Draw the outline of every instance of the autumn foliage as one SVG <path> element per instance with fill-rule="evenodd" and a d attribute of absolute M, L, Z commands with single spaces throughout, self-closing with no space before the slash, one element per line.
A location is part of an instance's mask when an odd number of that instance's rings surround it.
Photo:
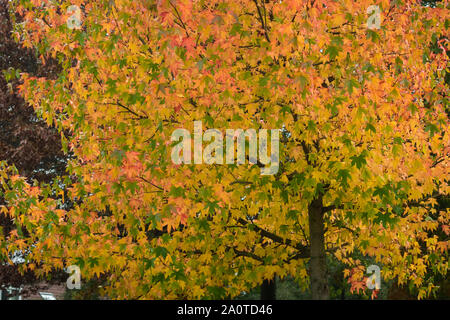
<path fill-rule="evenodd" d="M 437 287 L 432 275 L 447 275 L 450 210 L 437 204 L 449 194 L 448 179 L 449 174 L 448 69 L 448 0 L 433 8 L 416 1 L 362 0 L 358 1 L 164 0 L 154 1 L 108 0 L 77 1 L 17 0 L 13 9 L 25 19 L 15 26 L 15 35 L 25 46 L 37 49 L 42 60 L 57 59 L 62 69 L 56 79 L 21 74 L 21 93 L 43 119 L 60 130 L 64 150 L 74 154 L 68 165 L 68 176 L 52 184 L 30 185 L 4 162 L 0 169 L 0 193 L 7 201 L 0 210 L 14 218 L 18 229 L 0 235 L 0 258 L 6 259 L 17 250 L 27 251 L 25 267 L 40 275 L 73 264 L 81 267 L 83 280 L 106 273 L 109 281 L 104 293 L 113 298 L 221 298 L 237 296 L 271 278 L 292 276 L 318 299 L 329 298 L 326 257 L 331 254 L 347 267 L 344 273 L 357 291 L 365 276 L 363 262 L 356 254 L 371 258 L 381 269 L 383 279 L 413 286 L 420 298 L 428 297 Z M 170 157 L 172 132 L 179 127 L 192 131 L 195 120 L 202 120 L 204 129 L 280 129 L 280 168 L 276 175 L 261 176 L 259 165 L 173 164 Z M 381 10 L 381 29 L 368 29 L 366 8 L 377 4 Z M 73 29 L 67 26 L 69 4 L 81 7 L 81 26 Z"/>
<path fill-rule="evenodd" d="M 9 10 L 9 0 L 0 0 L 0 71 L 0 103 L 0 159 L 5 160 L 16 167 L 22 176 L 27 177 L 29 182 L 35 179 L 42 181 L 51 181 L 54 176 L 63 174 L 65 168 L 64 161 L 66 157 L 61 149 L 60 135 L 56 129 L 50 127 L 43 121 L 39 120 L 34 111 L 18 93 L 18 88 L 20 72 L 26 72 L 35 76 L 54 78 L 59 72 L 57 62 L 53 59 L 47 59 L 46 63 L 42 64 L 35 54 L 33 48 L 25 48 L 15 41 L 12 35 L 13 25 Z M 32 271 L 21 275 L 18 271 L 18 266 L 5 264 L 0 261 L 0 282 L 1 298 L 5 299 L 8 294 L 6 288 L 22 288 L 23 295 L 42 287 L 38 285 L 41 280 L 36 278 Z M 10 216 L 0 213 L 0 228 L 4 233 L 8 233 L 16 227 Z M 61 281 L 53 272 L 52 279 Z M 0 205 L 4 205 L 4 199 L 0 195 Z M 67 274 L 61 271 L 62 277 L 67 278 Z"/>

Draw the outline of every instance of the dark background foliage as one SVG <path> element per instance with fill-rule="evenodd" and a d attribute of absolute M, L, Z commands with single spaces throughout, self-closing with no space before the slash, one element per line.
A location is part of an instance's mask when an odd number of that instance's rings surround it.
<path fill-rule="evenodd" d="M 64 173 L 66 162 L 66 158 L 61 150 L 60 135 L 55 128 L 49 128 L 46 123 L 38 119 L 32 107 L 26 104 L 24 100 L 19 96 L 17 87 L 20 83 L 16 80 L 6 80 L 4 71 L 18 70 L 29 73 L 34 76 L 55 78 L 59 71 L 59 67 L 56 61 L 52 60 L 43 65 L 33 50 L 23 48 L 15 42 L 11 34 L 12 26 L 8 6 L 8 0 L 0 0 L 0 72 L 0 112 L 0 159 L 6 161 L 17 168 L 20 174 L 32 180 L 49 181 L 54 177 Z M 25 290 L 21 293 L 33 292 L 42 287 L 37 285 L 41 280 L 36 278 L 32 273 L 20 274 L 17 265 L 8 265 L 0 262 L 0 289 L 4 288 L 25 286 Z M 6 234 L 15 227 L 10 218 L 0 213 L 0 229 Z M 59 273 L 52 276 L 53 281 L 61 281 L 63 275 Z M 3 299 L 8 293 L 3 290 Z M 0 205 L 4 200 L 0 198 Z"/>

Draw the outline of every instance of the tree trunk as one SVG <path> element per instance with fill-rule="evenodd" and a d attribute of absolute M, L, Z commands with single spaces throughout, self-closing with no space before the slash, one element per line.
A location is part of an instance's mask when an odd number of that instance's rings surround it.
<path fill-rule="evenodd" d="M 260 297 L 261 300 L 276 300 L 276 283 L 275 276 L 273 279 L 269 280 L 264 280 L 261 286 L 261 290 Z"/>
<path fill-rule="evenodd" d="M 329 299 L 329 293 L 327 271 L 324 237 L 324 229 L 323 212 L 322 199 L 320 198 L 313 201 L 310 205 L 308 209 L 310 237 L 310 264 L 309 268 L 310 282 L 310 286 L 313 300 L 325 300 Z"/>

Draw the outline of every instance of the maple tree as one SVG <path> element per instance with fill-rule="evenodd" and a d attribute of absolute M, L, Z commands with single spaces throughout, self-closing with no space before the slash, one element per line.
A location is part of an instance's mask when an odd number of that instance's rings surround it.
<path fill-rule="evenodd" d="M 16 0 L 15 9 L 25 22 L 16 24 L 16 35 L 25 46 L 36 48 L 43 60 L 56 58 L 63 68 L 56 79 L 21 74 L 21 93 L 43 119 L 60 130 L 64 150 L 74 153 L 67 170 L 77 179 L 62 178 L 59 183 L 32 185 L 19 176 L 5 163 L 1 164 L 0 181 L 7 204 L 0 209 L 14 218 L 18 228 L 0 236 L 0 257 L 7 259 L 13 251 L 27 250 L 25 269 L 41 274 L 72 264 L 79 265 L 85 280 L 106 273 L 110 277 L 104 293 L 114 298 L 216 298 L 232 297 L 267 280 L 292 276 L 305 287 L 310 286 L 313 299 L 329 298 L 326 257 L 331 254 L 348 267 L 344 272 L 355 290 L 365 289 L 362 260 L 352 258 L 355 252 L 373 258 L 382 268 L 382 277 L 417 286 L 419 299 L 429 296 L 438 287 L 427 274 L 448 274 L 449 209 L 436 204 L 449 195 L 448 180 L 449 135 L 447 107 L 448 42 L 445 31 L 448 26 L 448 0 L 429 8 L 416 1 L 293 1 L 240 0 L 220 1 L 163 0 L 159 1 L 102 0 L 88 1 Z M 192 132 L 194 121 L 202 120 L 204 129 L 280 129 L 280 166 L 276 175 L 260 175 L 260 165 L 174 164 L 171 160 L 171 132 L 180 127 Z M 367 7 L 377 4 L 382 12 L 380 29 L 367 28 Z M 74 17 L 68 6 L 79 5 L 81 22 L 71 29 L 66 22 Z M 61 194 L 75 201 L 72 208 L 65 208 Z M 432 232 L 439 230 L 448 237 L 442 239 Z"/>

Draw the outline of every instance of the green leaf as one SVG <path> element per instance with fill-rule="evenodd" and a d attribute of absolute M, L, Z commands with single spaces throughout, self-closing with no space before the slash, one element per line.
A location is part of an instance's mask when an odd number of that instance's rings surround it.
<path fill-rule="evenodd" d="M 351 80 L 346 80 L 345 84 L 348 92 L 351 94 L 353 93 L 353 88 L 359 88 L 360 86 L 358 82 L 354 79 L 349 79 Z"/>
<path fill-rule="evenodd" d="M 366 153 L 368 152 L 363 152 L 358 156 L 352 156 L 350 159 L 353 161 L 351 162 L 352 166 L 356 166 L 359 170 L 363 165 L 366 165 L 367 163 L 365 157 L 366 159 Z"/>
<path fill-rule="evenodd" d="M 340 181 L 341 186 L 346 187 L 348 187 L 348 179 L 352 178 L 351 177 L 349 170 L 345 169 L 342 169 L 338 171 L 338 175 L 337 176 Z"/>
<path fill-rule="evenodd" d="M 366 126 L 365 131 L 373 131 L 371 132 L 376 133 L 376 130 L 374 126 L 370 123 L 369 122 Z"/>
<path fill-rule="evenodd" d="M 328 55 L 330 59 L 330 60 L 334 60 L 338 55 L 340 50 L 341 50 L 340 48 L 334 45 L 330 45 L 330 47 L 329 45 L 325 51 L 325 54 L 329 54 Z"/>

